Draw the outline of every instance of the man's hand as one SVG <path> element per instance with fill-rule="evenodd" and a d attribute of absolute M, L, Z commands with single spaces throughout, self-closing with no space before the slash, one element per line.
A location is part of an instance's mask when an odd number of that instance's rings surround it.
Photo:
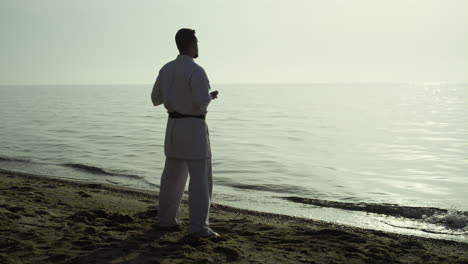
<path fill-rule="evenodd" d="M 219 92 L 216 90 L 212 92 L 210 92 L 210 95 L 213 100 L 216 99 Z"/>

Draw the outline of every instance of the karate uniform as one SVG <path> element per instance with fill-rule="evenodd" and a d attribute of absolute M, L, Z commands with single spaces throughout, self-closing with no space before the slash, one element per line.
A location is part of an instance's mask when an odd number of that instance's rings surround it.
<path fill-rule="evenodd" d="M 209 212 L 212 190 L 212 180 L 211 151 L 207 123 L 202 119 L 189 117 L 187 118 L 168 118 L 165 137 L 164 149 L 166 158 L 164 170 L 161 177 L 158 220 L 160 226 L 165 227 L 180 226 L 179 209 L 188 174 L 190 175 L 189 188 L 189 208 L 190 218 L 189 233 L 205 237 L 213 232 L 209 227 Z M 212 99 L 209 93 L 210 88 L 209 81 L 205 72 L 191 57 L 184 55 L 180 55 L 175 59 L 162 67 L 156 80 L 151 96 L 154 107 L 163 104 L 168 112 L 176 112 L 186 115 L 203 115 L 207 114 L 207 108 Z"/>

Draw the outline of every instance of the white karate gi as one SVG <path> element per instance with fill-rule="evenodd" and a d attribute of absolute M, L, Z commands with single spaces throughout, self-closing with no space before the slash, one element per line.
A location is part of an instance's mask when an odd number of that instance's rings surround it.
<path fill-rule="evenodd" d="M 166 158 L 165 167 L 161 178 L 158 219 L 159 225 L 165 227 L 180 226 L 179 209 L 188 174 L 190 175 L 189 190 L 189 206 L 190 220 L 189 233 L 202 236 L 211 234 L 213 232 L 209 227 L 209 210 L 212 191 L 212 177 L 211 154 L 208 128 L 204 119 L 188 117 L 190 118 L 168 118 L 165 137 L 165 152 Z M 201 115 L 207 113 L 207 107 L 211 100 L 209 82 L 205 72 L 191 57 L 184 55 L 178 55 L 178 57 L 161 68 L 153 89 L 151 96 L 154 107 L 163 104 L 169 113 L 175 111 L 182 114 L 191 115 Z"/>

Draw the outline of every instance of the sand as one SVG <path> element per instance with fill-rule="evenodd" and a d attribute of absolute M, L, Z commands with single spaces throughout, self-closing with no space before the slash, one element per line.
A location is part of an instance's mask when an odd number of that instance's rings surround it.
<path fill-rule="evenodd" d="M 160 229 L 155 225 L 157 217 L 157 194 L 99 184 L 72 182 L 0 170 L 0 263 L 150 263 L 396 263 L 468 263 L 468 244 L 401 235 L 341 226 L 323 222 L 285 216 L 247 211 L 214 204 L 211 211 L 211 227 L 223 237 L 211 239 L 197 239 L 187 236 L 188 213 L 186 203 L 182 205 L 181 215 L 184 222 L 181 232 L 168 232 Z"/>

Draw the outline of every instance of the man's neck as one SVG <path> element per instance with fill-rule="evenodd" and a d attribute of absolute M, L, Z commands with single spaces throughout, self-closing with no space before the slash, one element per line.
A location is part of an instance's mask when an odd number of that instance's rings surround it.
<path fill-rule="evenodd" d="M 193 56 L 187 53 L 181 53 L 178 55 L 182 55 L 187 56 L 193 59 Z"/>

